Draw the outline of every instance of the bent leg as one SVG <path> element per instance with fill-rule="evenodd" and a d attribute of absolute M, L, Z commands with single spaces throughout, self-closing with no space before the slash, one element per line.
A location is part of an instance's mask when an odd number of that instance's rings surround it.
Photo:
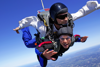
<path fill-rule="evenodd" d="M 38 60 L 41 66 L 42 67 L 46 67 L 47 63 L 47 59 L 42 58 L 41 56 L 37 55 Z"/>
<path fill-rule="evenodd" d="M 35 42 L 36 44 L 36 41 L 34 37 L 33 40 L 30 32 L 29 29 L 29 27 L 28 27 L 21 29 L 22 33 L 22 38 L 24 42 L 24 44 L 27 46 L 25 47 L 32 48 L 36 47 Z"/>
<path fill-rule="evenodd" d="M 38 60 L 41 66 L 42 67 L 46 67 L 47 63 L 47 59 L 41 55 L 43 53 L 41 52 L 36 48 L 35 47 L 35 52 L 37 55 Z"/>

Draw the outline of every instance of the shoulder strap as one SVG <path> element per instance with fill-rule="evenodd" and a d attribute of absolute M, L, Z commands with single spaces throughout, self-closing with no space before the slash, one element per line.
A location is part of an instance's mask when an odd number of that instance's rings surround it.
<path fill-rule="evenodd" d="M 72 29 L 74 26 L 74 24 L 72 16 L 69 12 L 68 15 L 69 18 L 68 21 L 68 27 L 69 25 Z"/>
<path fill-rule="evenodd" d="M 37 34 L 35 34 L 33 35 L 37 37 L 35 38 L 37 43 L 40 44 L 42 41 L 40 37 L 40 32 L 36 29 L 37 30 Z"/>
<path fill-rule="evenodd" d="M 49 19 L 50 15 L 49 14 L 49 10 L 47 11 L 42 11 L 41 9 L 40 13 L 39 11 L 37 15 L 40 20 L 43 21 L 45 26 L 49 26 Z"/>
<path fill-rule="evenodd" d="M 73 35 L 72 37 L 70 46 L 73 46 L 75 41 L 75 37 Z"/>

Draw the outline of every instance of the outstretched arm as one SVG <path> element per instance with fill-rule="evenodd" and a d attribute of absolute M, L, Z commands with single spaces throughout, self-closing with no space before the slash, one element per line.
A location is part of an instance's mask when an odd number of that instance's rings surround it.
<path fill-rule="evenodd" d="M 38 18 L 34 16 L 31 16 L 27 17 L 23 19 L 20 21 L 19 22 L 19 26 L 16 28 L 12 30 L 17 31 L 15 32 L 19 33 L 18 30 L 22 29 L 29 26 L 34 26 L 32 27 L 36 28 L 38 23 Z"/>
<path fill-rule="evenodd" d="M 85 42 L 87 40 L 88 36 L 79 37 L 81 36 L 77 34 L 75 36 L 74 34 L 75 40 L 75 42 Z"/>
<path fill-rule="evenodd" d="M 98 9 L 100 9 L 100 3 L 99 5 L 98 1 L 88 1 L 86 5 L 81 8 L 78 12 L 74 13 L 71 14 L 73 18 L 73 20 L 76 20 L 84 16 L 89 14 L 94 11 Z"/>

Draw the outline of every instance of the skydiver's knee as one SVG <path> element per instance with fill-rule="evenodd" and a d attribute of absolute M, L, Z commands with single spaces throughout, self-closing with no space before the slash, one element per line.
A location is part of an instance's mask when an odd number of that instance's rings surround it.
<path fill-rule="evenodd" d="M 30 45 L 26 45 L 27 48 L 35 48 L 36 46 L 35 45 L 31 46 Z"/>
<path fill-rule="evenodd" d="M 28 42 L 25 42 L 25 46 L 28 48 L 34 48 L 37 47 L 33 44 L 29 44 Z"/>

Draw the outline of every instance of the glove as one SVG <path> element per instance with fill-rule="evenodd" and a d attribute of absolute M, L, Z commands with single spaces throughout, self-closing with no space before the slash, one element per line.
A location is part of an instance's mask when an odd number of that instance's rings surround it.
<path fill-rule="evenodd" d="M 92 8 L 99 9 L 100 9 L 100 3 L 99 5 L 98 1 L 88 1 L 87 3 L 87 7 L 91 8 L 92 10 Z"/>

